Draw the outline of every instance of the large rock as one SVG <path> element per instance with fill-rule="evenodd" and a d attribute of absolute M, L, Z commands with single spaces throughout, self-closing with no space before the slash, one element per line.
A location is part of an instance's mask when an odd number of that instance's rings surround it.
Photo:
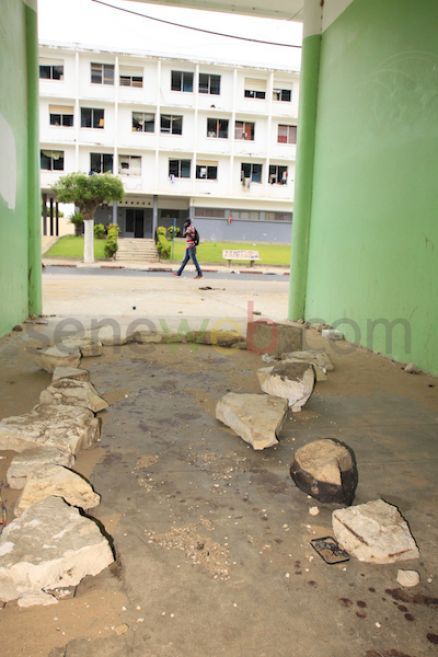
<path fill-rule="evenodd" d="M 188 332 L 185 337 L 187 343 L 191 343 L 208 345 L 226 347 L 232 347 L 236 344 L 240 343 L 244 340 L 244 336 L 235 330 L 225 330 L 213 329 L 211 330 L 201 330 Z"/>
<path fill-rule="evenodd" d="M 63 339 L 59 346 L 72 349 L 79 349 L 83 358 L 90 357 L 101 356 L 103 353 L 103 345 L 100 340 L 88 334 L 83 335 L 76 335 L 67 337 Z"/>
<path fill-rule="evenodd" d="M 28 477 L 20 497 L 15 507 L 14 513 L 17 516 L 21 515 L 27 508 L 51 496 L 62 497 L 68 504 L 85 509 L 89 509 L 97 506 L 100 502 L 100 496 L 94 492 L 90 484 L 86 480 L 76 473 L 60 465 L 46 465 L 41 467 Z"/>
<path fill-rule="evenodd" d="M 238 435 L 251 445 L 256 451 L 278 444 L 277 436 L 281 430 L 287 413 L 287 400 L 260 394 L 243 394 L 229 392 L 216 405 L 216 418 L 228 426 Z"/>
<path fill-rule="evenodd" d="M 323 381 L 327 380 L 326 372 L 334 370 L 334 366 L 329 357 L 326 353 L 316 350 L 308 350 L 306 351 L 299 351 L 284 353 L 281 356 L 282 361 L 291 362 L 302 362 L 312 364 L 316 373 L 316 381 Z"/>
<path fill-rule="evenodd" d="M 248 321 L 247 328 L 247 349 L 260 354 L 267 353 L 280 357 L 282 353 L 300 350 L 302 349 L 303 333 L 303 329 L 301 326 L 287 322 L 272 322 L 265 320 Z"/>
<path fill-rule="evenodd" d="M 37 350 L 35 354 L 35 360 L 39 367 L 51 373 L 53 372 L 56 367 L 70 367 L 77 368 L 80 362 L 81 354 L 78 348 L 70 347 L 62 346 L 53 346 Z"/>
<path fill-rule="evenodd" d="M 40 404 L 27 414 L 6 418 L 0 421 L 0 450 L 10 450 L 20 452 L 37 447 L 54 447 L 58 449 L 75 455 L 81 450 L 92 446 L 100 436 L 100 422 L 88 409 L 71 405 L 53 404 Z"/>
<path fill-rule="evenodd" d="M 268 394 L 286 399 L 293 412 L 299 412 L 311 395 L 315 385 L 315 373 L 312 365 L 304 362 L 282 362 L 271 367 L 263 368 L 259 369 L 257 373 L 261 389 Z"/>
<path fill-rule="evenodd" d="M 334 511 L 332 517 L 333 530 L 338 543 L 351 554 L 361 561 L 378 564 L 386 564 L 411 559 L 419 558 L 418 548 L 406 522 L 397 508 L 381 499 L 364 504 Z"/>
<path fill-rule="evenodd" d="M 22 489 L 26 482 L 27 477 L 44 465 L 58 465 L 70 467 L 74 464 L 75 459 L 73 455 L 66 451 L 61 451 L 55 448 L 34 448 L 16 455 L 11 462 L 7 472 L 7 481 L 9 486 L 14 489 Z"/>
<path fill-rule="evenodd" d="M 84 407 L 96 413 L 107 408 L 108 404 L 103 398 L 99 396 L 93 385 L 89 382 L 72 379 L 61 379 L 54 382 L 47 388 L 40 393 L 40 404 L 69 404 Z"/>
<path fill-rule="evenodd" d="M 141 330 L 134 332 L 132 336 L 132 340 L 138 344 L 153 344 L 162 342 L 162 334 L 156 331 L 150 330 Z"/>
<path fill-rule="evenodd" d="M 56 367 L 53 373 L 52 381 L 57 381 L 65 378 L 83 381 L 89 381 L 90 377 L 88 370 L 78 368 L 70 367 Z"/>
<path fill-rule="evenodd" d="M 78 509 L 69 506 L 60 498 L 51 497 L 29 508 L 23 515 L 6 526 L 0 537 L 0 600 L 6 602 L 45 591 L 77 585 L 87 575 L 96 575 L 113 562 L 114 558 L 107 539 L 102 535 L 96 523 L 80 514 Z"/>
<path fill-rule="evenodd" d="M 340 441 L 333 439 L 321 439 L 310 443 L 298 449 L 295 453 L 290 472 L 292 479 L 301 490 L 322 502 L 335 503 L 350 505 L 353 501 L 358 481 L 358 474 L 355 459 L 352 450 Z"/>

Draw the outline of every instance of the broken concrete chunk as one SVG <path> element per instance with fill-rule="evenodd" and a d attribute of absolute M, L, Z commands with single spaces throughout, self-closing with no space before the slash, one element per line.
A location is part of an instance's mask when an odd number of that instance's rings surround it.
<path fill-rule="evenodd" d="M 19 516 L 29 507 L 51 496 L 62 497 L 68 504 L 85 509 L 89 509 L 97 506 L 100 502 L 100 496 L 95 493 L 90 485 L 86 480 L 76 473 L 60 465 L 43 465 L 27 478 L 24 488 L 14 510 L 15 515 Z"/>
<path fill-rule="evenodd" d="M 87 408 L 95 413 L 105 409 L 109 406 L 104 399 L 98 395 L 94 387 L 90 382 L 71 379 L 61 379 L 54 382 L 40 394 L 40 404 L 70 404 Z"/>
<path fill-rule="evenodd" d="M 358 481 L 358 474 L 353 451 L 340 441 L 331 438 L 314 441 L 300 448 L 295 452 L 294 459 L 291 465 L 290 472 L 292 479 L 301 490 L 322 502 L 350 505 L 353 501 Z"/>
<path fill-rule="evenodd" d="M 54 447 L 65 452 L 76 454 L 81 450 L 92 446 L 100 436 L 100 424 L 91 411 L 83 407 L 59 404 L 39 404 L 28 414 L 6 418 L 0 421 L 0 450 L 10 450 L 20 452 L 37 447 Z"/>
<path fill-rule="evenodd" d="M 89 381 L 90 377 L 88 370 L 78 368 L 68 367 L 56 367 L 53 373 L 52 381 L 56 381 L 65 378 L 78 380 L 83 381 Z"/>
<path fill-rule="evenodd" d="M 304 362 L 282 362 L 271 367 L 263 368 L 259 369 L 257 373 L 261 389 L 268 394 L 286 399 L 293 412 L 299 412 L 310 397 L 313 391 L 315 383 L 315 373 L 312 365 Z"/>
<path fill-rule="evenodd" d="M 56 367 L 70 367 L 77 368 L 80 362 L 81 356 L 79 349 L 75 348 L 70 348 L 62 346 L 54 346 L 41 349 L 36 351 L 35 356 L 35 360 L 39 367 L 51 373 L 53 372 Z"/>
<path fill-rule="evenodd" d="M 26 478 L 42 466 L 49 465 L 58 465 L 70 467 L 74 464 L 74 456 L 68 452 L 59 450 L 55 448 L 34 448 L 23 452 L 15 456 L 12 460 L 7 473 L 7 481 L 10 487 L 14 489 L 22 489 L 26 482 Z"/>
<path fill-rule="evenodd" d="M 247 330 L 247 346 L 248 350 L 261 354 L 265 353 L 272 354 L 278 357 L 285 352 L 296 351 L 302 349 L 303 333 L 303 328 L 299 325 L 287 322 L 272 322 L 265 320 L 248 321 Z"/>
<path fill-rule="evenodd" d="M 23 608 L 27 608 L 33 606 L 48 606 L 53 605 L 58 603 L 57 598 L 49 594 L 45 593 L 41 591 L 36 593 L 29 593 L 18 599 L 17 603 L 19 607 Z"/>
<path fill-rule="evenodd" d="M 139 330 L 134 333 L 132 337 L 134 342 L 141 344 L 162 343 L 162 334 L 156 331 Z"/>
<path fill-rule="evenodd" d="M 420 577 L 418 572 L 414 570 L 398 570 L 397 575 L 397 581 L 402 587 L 409 588 L 414 587 L 418 585 L 420 581 Z"/>
<path fill-rule="evenodd" d="M 332 517 L 333 530 L 338 543 L 351 554 L 361 561 L 378 564 L 386 564 L 404 560 L 419 558 L 418 548 L 406 522 L 397 508 L 381 499 L 364 504 L 334 511 Z"/>
<path fill-rule="evenodd" d="M 103 356 L 103 345 L 101 341 L 95 340 L 84 340 L 79 347 L 81 354 L 83 358 Z"/>
<path fill-rule="evenodd" d="M 335 329 L 329 328 L 325 328 L 327 329 L 322 329 L 322 333 L 321 331 L 322 336 L 332 341 L 336 341 L 345 340 L 344 335 L 342 332 Z"/>
<path fill-rule="evenodd" d="M 316 373 L 316 377 L 317 381 L 322 381 L 327 380 L 326 372 L 334 370 L 334 366 L 329 357 L 326 353 L 316 350 L 309 350 L 305 351 L 298 351 L 281 354 L 281 361 L 294 362 L 303 362 L 311 364 L 314 366 Z"/>
<path fill-rule="evenodd" d="M 415 364 L 411 362 L 404 366 L 404 368 L 403 368 L 406 373 L 413 374 L 419 374 L 422 372 L 420 368 L 418 368 Z"/>
<path fill-rule="evenodd" d="M 236 344 L 244 341 L 244 337 L 238 332 L 234 330 L 214 330 L 205 330 L 191 331 L 186 334 L 186 342 L 191 343 L 208 345 L 226 347 L 232 347 Z"/>
<path fill-rule="evenodd" d="M 287 413 L 287 400 L 261 394 L 242 394 L 229 392 L 218 403 L 216 407 L 216 418 L 228 426 L 238 435 L 251 445 L 256 451 L 278 444 L 277 436 L 281 430 Z"/>
<path fill-rule="evenodd" d="M 113 562 L 114 558 L 107 539 L 102 535 L 96 523 L 80 514 L 78 509 L 69 506 L 60 498 L 50 497 L 26 510 L 22 516 L 6 526 L 0 537 L 0 600 L 6 602 L 62 587 L 75 586 L 87 575 L 96 575 Z"/>

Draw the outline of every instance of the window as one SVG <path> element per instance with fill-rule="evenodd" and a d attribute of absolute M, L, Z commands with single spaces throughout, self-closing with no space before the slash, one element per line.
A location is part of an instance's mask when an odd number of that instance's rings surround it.
<path fill-rule="evenodd" d="M 175 178 L 190 178 L 191 164 L 191 160 L 169 160 L 169 177 L 172 181 Z"/>
<path fill-rule="evenodd" d="M 179 71 L 171 71 L 171 90 L 175 91 L 186 92 L 193 92 L 193 84 L 194 76 L 193 72 Z"/>
<path fill-rule="evenodd" d="M 269 165 L 269 183 L 272 184 L 284 185 L 287 184 L 288 176 L 288 167 L 281 165 Z"/>
<path fill-rule="evenodd" d="M 255 130 L 255 123 L 242 121 L 235 121 L 235 139 L 242 140 L 254 140 Z"/>
<path fill-rule="evenodd" d="M 225 215 L 225 209 L 209 208 L 196 207 L 194 211 L 195 217 L 215 218 L 224 219 Z"/>
<path fill-rule="evenodd" d="M 207 137 L 212 138 L 219 138 L 228 139 L 229 120 L 225 119 L 207 118 Z"/>
<path fill-rule="evenodd" d="M 113 154 L 94 153 L 90 153 L 90 173 L 107 173 L 105 172 L 113 173 Z"/>
<path fill-rule="evenodd" d="M 249 221 L 256 221 L 260 220 L 260 211 L 236 210 L 231 213 L 233 219 Z"/>
<path fill-rule="evenodd" d="M 114 64 L 91 63 L 91 83 L 96 84 L 114 85 Z"/>
<path fill-rule="evenodd" d="M 39 75 L 40 79 L 60 80 L 64 80 L 64 65 L 61 63 L 54 62 L 52 63 L 44 63 L 40 64 L 39 69 Z"/>
<path fill-rule="evenodd" d="M 266 213 L 265 211 L 265 221 L 278 221 L 291 222 L 292 220 L 292 213 L 286 212 L 271 212 L 267 211 Z"/>
<path fill-rule="evenodd" d="M 296 142 L 297 131 L 297 127 L 293 125 L 283 125 L 278 125 L 278 129 L 277 142 L 282 143 L 295 144 Z"/>
<path fill-rule="evenodd" d="M 199 93 L 218 95 L 220 94 L 220 88 L 221 76 L 219 75 L 199 73 L 199 82 L 198 87 Z"/>
<path fill-rule="evenodd" d="M 154 132 L 155 126 L 155 115 L 150 113 L 136 112 L 132 112 L 132 132 Z"/>
<path fill-rule="evenodd" d="M 166 133 L 180 135 L 182 134 L 183 118 L 182 116 L 168 115 L 161 115 L 160 120 L 160 125 L 161 133 Z"/>
<path fill-rule="evenodd" d="M 196 178 L 203 180 L 217 180 L 218 174 L 218 162 L 198 161 L 196 165 Z"/>
<path fill-rule="evenodd" d="M 280 88 L 278 87 L 273 89 L 273 100 L 276 101 L 287 102 L 291 102 L 292 98 L 292 92 L 291 88 Z"/>
<path fill-rule="evenodd" d="M 89 128 L 104 129 L 104 109 L 88 108 L 81 108 L 81 127 L 85 128 Z"/>
<path fill-rule="evenodd" d="M 141 156 L 125 155 L 119 155 L 119 174 L 130 175 L 141 175 Z"/>
<path fill-rule="evenodd" d="M 262 99 L 266 99 L 266 80 L 259 79 L 245 78 L 244 96 L 245 98 Z"/>
<path fill-rule="evenodd" d="M 139 88 L 143 87 L 143 68 L 136 68 L 120 67 L 119 82 L 120 86 L 135 87 Z"/>
<path fill-rule="evenodd" d="M 258 183 L 262 183 L 262 164 L 252 163 L 241 163 L 241 180 L 244 184 L 248 181 Z"/>
<path fill-rule="evenodd" d="M 64 171 L 64 151 L 54 150 L 48 150 L 42 149 L 40 152 L 40 164 L 42 170 L 55 171 Z"/>
<path fill-rule="evenodd" d="M 49 105 L 49 120 L 51 126 L 57 126 L 72 127 L 74 124 L 74 108 L 70 106 L 63 106 Z"/>

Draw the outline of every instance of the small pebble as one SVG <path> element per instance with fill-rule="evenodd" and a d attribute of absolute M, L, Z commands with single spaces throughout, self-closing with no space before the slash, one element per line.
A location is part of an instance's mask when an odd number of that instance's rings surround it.
<path fill-rule="evenodd" d="M 309 513 L 311 516 L 315 516 L 319 515 L 320 512 L 318 507 L 314 506 L 313 506 L 309 508 Z"/>
<path fill-rule="evenodd" d="M 379 622 L 375 622 L 375 626 L 378 628 L 381 628 L 381 624 Z"/>
<path fill-rule="evenodd" d="M 397 582 L 403 587 L 407 588 L 414 587 L 418 585 L 420 581 L 420 577 L 418 572 L 413 570 L 398 570 L 397 575 Z"/>

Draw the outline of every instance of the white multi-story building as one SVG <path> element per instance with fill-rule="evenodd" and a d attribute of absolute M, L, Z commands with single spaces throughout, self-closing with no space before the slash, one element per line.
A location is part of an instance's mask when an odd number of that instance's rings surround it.
<path fill-rule="evenodd" d="M 98 221 L 118 223 L 124 236 L 151 237 L 157 225 L 170 225 L 175 218 L 178 226 L 189 216 L 195 220 L 204 240 L 215 239 L 289 241 L 293 202 L 299 76 L 297 71 L 244 66 L 198 60 L 145 56 L 127 52 L 117 52 L 40 44 L 40 122 L 42 191 L 47 192 L 60 175 L 75 171 L 100 173 L 109 171 L 121 176 L 126 192 L 125 200 L 117 207 L 100 209 Z"/>

